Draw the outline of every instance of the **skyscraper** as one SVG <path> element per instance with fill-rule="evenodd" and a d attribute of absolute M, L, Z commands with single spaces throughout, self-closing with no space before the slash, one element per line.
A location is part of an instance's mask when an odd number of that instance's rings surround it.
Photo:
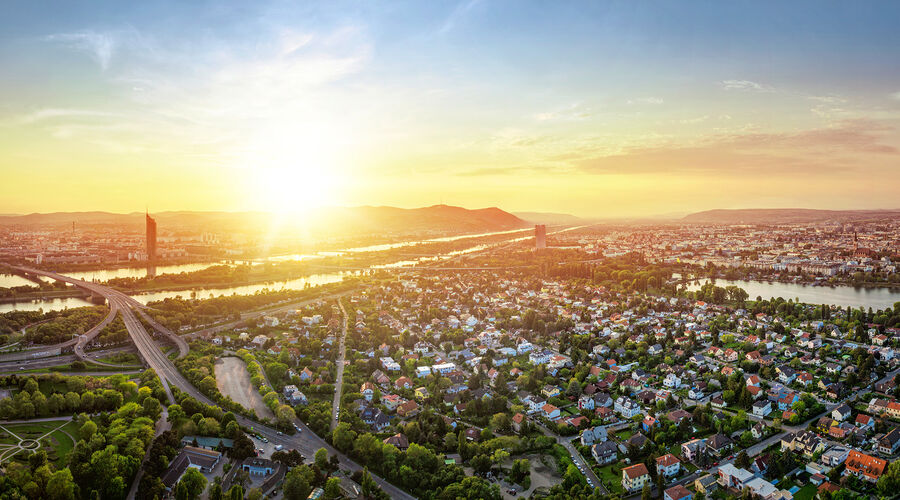
<path fill-rule="evenodd" d="M 146 215 L 146 240 L 147 258 L 148 262 L 155 262 L 157 251 L 157 225 L 154 219 L 150 217 L 148 212 Z"/>
<path fill-rule="evenodd" d="M 540 225 L 535 225 L 535 249 L 546 249 L 546 226 L 542 224 Z"/>

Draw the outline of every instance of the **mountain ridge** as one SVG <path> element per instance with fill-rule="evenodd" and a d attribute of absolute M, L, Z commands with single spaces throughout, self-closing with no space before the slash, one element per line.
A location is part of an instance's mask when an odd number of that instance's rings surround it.
<path fill-rule="evenodd" d="M 303 223 L 288 220 L 287 225 L 295 224 L 306 229 L 327 229 L 339 226 L 345 230 L 398 232 L 419 231 L 451 231 L 456 232 L 504 230 L 528 227 L 528 223 L 520 218 L 497 207 L 474 209 L 445 205 L 434 205 L 429 207 L 405 208 L 381 206 L 338 207 L 314 210 L 315 217 L 297 217 Z M 237 212 L 213 211 L 163 211 L 150 213 L 161 227 L 185 227 L 229 226 L 236 228 L 277 224 L 285 224 L 283 218 L 277 214 L 257 211 Z M 86 211 L 82 212 L 58 212 L 0 216 L 0 226 L 34 226 L 68 228 L 73 222 L 77 225 L 89 225 L 108 224 L 132 227 L 144 226 L 144 212 L 119 213 L 102 211 Z"/>
<path fill-rule="evenodd" d="M 720 223 L 724 224 L 769 223 L 802 223 L 832 221 L 843 222 L 872 219 L 893 218 L 900 218 L 900 209 L 864 210 L 837 210 L 793 208 L 754 208 L 752 209 L 716 209 L 692 213 L 683 217 L 680 221 L 691 223 Z"/>

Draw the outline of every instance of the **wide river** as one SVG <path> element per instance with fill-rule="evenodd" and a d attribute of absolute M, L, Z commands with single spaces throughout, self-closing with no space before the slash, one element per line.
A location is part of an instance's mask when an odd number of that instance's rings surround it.
<path fill-rule="evenodd" d="M 784 299 L 793 299 L 804 303 L 837 305 L 843 307 L 850 306 L 854 308 L 863 307 L 867 309 L 871 306 L 874 310 L 892 308 L 895 302 L 900 302 L 900 289 L 878 288 L 858 288 L 850 286 L 814 286 L 799 284 L 757 281 L 731 280 L 718 279 L 714 281 L 717 286 L 724 287 L 734 285 L 746 290 L 750 299 L 755 300 L 758 296 L 767 299 L 780 297 Z M 691 282 L 687 288 L 691 290 L 696 290 L 709 280 Z"/>
<path fill-rule="evenodd" d="M 534 236 L 522 234 L 533 230 L 524 229 L 491 233 L 471 234 L 425 240 L 411 241 L 325 252 L 313 255 L 299 254 L 271 257 L 270 261 L 302 260 L 343 253 L 374 252 L 424 243 L 455 241 L 465 239 L 508 234 L 512 237 L 499 243 L 483 244 L 474 244 L 470 247 L 432 256 L 426 256 L 371 266 L 370 269 L 383 269 L 408 267 L 421 263 L 438 261 L 469 253 L 480 251 L 494 245 L 510 243 L 525 240 Z M 207 298 L 223 295 L 249 295 L 266 289 L 270 290 L 291 289 L 296 290 L 340 281 L 349 274 L 362 272 L 358 271 L 339 271 L 308 275 L 291 280 L 230 287 L 172 291 L 151 292 L 133 296 L 138 302 L 147 303 L 180 296 L 185 297 Z M 58 310 L 74 307 L 80 307 L 92 304 L 80 298 L 65 298 L 61 299 L 0 304 L 0 313 L 16 310 Z M 115 278 L 147 276 L 147 268 L 121 268 L 92 271 L 62 273 L 68 276 L 89 281 L 105 281 Z M 156 275 L 172 273 L 191 272 L 207 268 L 222 262 L 213 263 L 161 266 L 156 267 Z M 18 276 L 0 275 L 0 286 L 16 286 L 34 283 Z M 562 231 L 572 230 L 576 228 L 567 228 Z"/>
<path fill-rule="evenodd" d="M 883 288 L 856 288 L 848 286 L 814 286 L 785 283 L 718 279 L 715 283 L 719 286 L 736 285 L 747 291 L 751 299 L 761 296 L 766 299 L 780 297 L 808 303 L 881 309 L 892 307 L 894 303 L 900 301 L 900 290 Z M 483 250 L 492 246 L 526 240 L 533 236 L 522 232 L 532 230 L 527 229 L 413 241 L 349 249 L 334 252 L 324 252 L 314 255 L 289 255 L 269 258 L 276 261 L 297 260 L 346 252 L 373 252 L 430 242 L 449 241 L 495 235 L 509 234 L 511 238 L 498 243 L 485 244 L 477 243 L 469 247 L 429 257 L 421 257 L 372 266 L 370 269 L 399 268 L 413 266 L 420 263 L 437 261 Z M 190 290 L 152 292 L 133 296 L 137 300 L 144 303 L 182 296 L 202 298 L 236 294 L 242 295 L 255 293 L 262 290 L 299 289 L 341 281 L 348 274 L 361 271 L 337 271 L 309 275 L 290 280 L 241 286 Z M 86 301 L 75 297 L 51 300 L 0 304 L 0 313 L 16 310 L 54 310 L 91 305 Z M 143 268 L 123 268 L 83 272 L 63 273 L 81 279 L 103 281 L 119 277 L 144 277 L 147 271 Z M 156 275 L 196 271 L 219 263 L 160 266 L 156 268 Z M 19 276 L 0 275 L 0 287 L 34 284 Z M 698 289 L 705 282 L 692 282 L 687 289 L 694 290 Z M 579 228 L 566 228 L 563 232 Z"/>

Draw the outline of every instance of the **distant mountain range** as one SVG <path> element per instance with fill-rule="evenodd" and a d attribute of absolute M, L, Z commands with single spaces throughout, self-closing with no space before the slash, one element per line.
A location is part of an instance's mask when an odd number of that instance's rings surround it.
<path fill-rule="evenodd" d="M 900 209 L 880 210 L 829 210 L 807 209 L 788 209 L 723 209 L 711 210 L 689 214 L 681 219 L 681 221 L 691 223 L 732 224 L 762 224 L 805 223 L 827 221 L 845 222 L 891 218 L 900 218 Z"/>
<path fill-rule="evenodd" d="M 211 231 L 226 230 L 236 231 L 253 230 L 274 226 L 328 233 L 408 233 L 426 231 L 456 233 L 499 231 L 526 227 L 530 224 L 514 215 L 495 207 L 474 210 L 446 205 L 436 205 L 428 207 L 409 209 L 390 207 L 360 207 L 319 209 L 305 217 L 285 217 L 263 212 L 202 212 L 178 211 L 151 213 L 163 232 L 177 230 Z M 25 226 L 64 230 L 69 229 L 74 222 L 78 226 L 115 225 L 131 229 L 142 228 L 144 224 L 144 213 L 138 212 L 123 214 L 95 211 L 91 212 L 58 212 L 54 213 L 0 216 L 0 226 Z"/>
<path fill-rule="evenodd" d="M 530 223 L 537 224 L 581 224 L 586 222 L 586 220 L 576 216 L 568 214 L 560 213 L 530 212 L 515 212 L 514 215 Z"/>

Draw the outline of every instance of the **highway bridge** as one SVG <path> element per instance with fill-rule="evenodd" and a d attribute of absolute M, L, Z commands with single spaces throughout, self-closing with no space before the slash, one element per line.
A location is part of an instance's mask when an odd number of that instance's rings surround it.
<path fill-rule="evenodd" d="M 24 268 L 22 269 L 65 282 L 104 296 L 109 303 L 111 310 L 115 309 L 121 314 L 127 330 L 145 363 L 156 372 L 171 402 L 175 401 L 171 391 L 170 385 L 189 395 L 202 403 L 213 406 L 219 405 L 204 395 L 185 378 L 154 342 L 135 313 L 142 314 L 145 307 L 131 297 L 108 287 L 64 276 L 53 272 Z M 298 418 L 294 422 L 302 431 L 292 436 L 282 435 L 275 429 L 259 422 L 236 414 L 237 423 L 266 437 L 275 444 L 280 444 L 289 449 L 296 449 L 307 459 L 312 458 L 318 449 L 325 448 L 329 454 L 337 456 L 341 468 L 351 472 L 363 470 L 361 466 L 336 450 L 323 439 L 314 433 Z M 411 495 L 372 473 L 372 477 L 391 498 L 408 500 L 415 499 Z M 164 334 L 176 335 L 166 330 Z M 187 348 L 186 342 L 180 339 Z"/>

